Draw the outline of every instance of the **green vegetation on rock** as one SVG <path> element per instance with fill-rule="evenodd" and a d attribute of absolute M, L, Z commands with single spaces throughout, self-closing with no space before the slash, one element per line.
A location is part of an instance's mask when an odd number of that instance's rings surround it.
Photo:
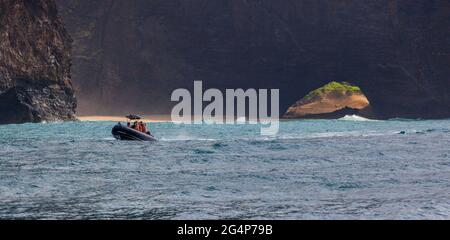
<path fill-rule="evenodd" d="M 318 96 L 320 96 L 324 94 L 329 92 L 336 91 L 351 93 L 362 93 L 360 87 L 351 84 L 347 82 L 337 82 L 333 81 L 325 85 L 324 86 L 312 91 L 303 98 L 303 100 L 310 100 Z"/>

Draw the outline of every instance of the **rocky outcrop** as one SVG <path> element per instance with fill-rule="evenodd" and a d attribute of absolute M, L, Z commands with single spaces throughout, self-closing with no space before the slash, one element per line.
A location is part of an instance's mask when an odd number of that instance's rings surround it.
<path fill-rule="evenodd" d="M 236 0 L 228 1 L 186 0 L 140 0 L 120 1 L 58 0 L 59 6 L 69 29 L 75 40 L 74 69 L 74 83 L 82 99 L 80 109 L 82 113 L 96 114 L 101 113 L 109 114 L 120 113 L 117 109 L 147 113 L 170 113 L 170 93 L 175 88 L 192 86 L 194 80 L 203 80 L 205 87 L 228 88 L 280 88 L 281 108 L 285 110 L 301 96 L 333 79 L 339 81 L 349 80 L 362 88 L 379 118 L 403 117 L 414 118 L 450 117 L 450 40 L 450 1 L 440 0 L 312 0 L 258 1 Z"/>
<path fill-rule="evenodd" d="M 334 119 L 343 117 L 346 115 L 354 115 L 359 114 L 359 110 L 366 109 L 371 105 L 368 100 L 359 87 L 351 85 L 345 82 L 341 83 L 336 82 L 332 82 L 324 86 L 311 92 L 293 105 L 288 109 L 283 118 L 308 119 Z"/>
<path fill-rule="evenodd" d="M 51 0 L 0 0 L 0 124 L 11 123 L 38 122 L 46 120 L 73 120 L 75 116 L 76 101 L 72 87 L 70 71 L 71 63 L 71 39 L 59 19 L 55 2 Z"/>

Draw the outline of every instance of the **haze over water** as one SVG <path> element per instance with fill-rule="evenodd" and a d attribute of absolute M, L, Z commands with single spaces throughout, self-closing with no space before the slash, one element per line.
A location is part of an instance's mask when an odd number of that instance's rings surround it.
<path fill-rule="evenodd" d="M 274 137 L 260 136 L 260 125 L 177 125 L 167 122 L 151 123 L 150 127 L 159 142 L 125 142 L 114 140 L 111 135 L 111 129 L 116 122 L 78 122 L 12 125 L 0 126 L 0 219 L 7 219 L 214 219 L 222 218 L 243 219 L 450 219 L 450 120 L 422 121 L 357 121 L 365 119 L 348 117 L 341 120 L 281 121 L 279 135 Z"/>

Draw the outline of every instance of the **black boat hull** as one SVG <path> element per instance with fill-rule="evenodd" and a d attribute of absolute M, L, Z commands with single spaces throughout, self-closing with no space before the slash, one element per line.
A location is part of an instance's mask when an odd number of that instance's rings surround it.
<path fill-rule="evenodd" d="M 118 124 L 112 129 L 112 134 L 115 138 L 119 140 L 140 141 L 156 141 L 158 140 L 154 137 L 148 134 L 140 132 L 134 129 Z"/>

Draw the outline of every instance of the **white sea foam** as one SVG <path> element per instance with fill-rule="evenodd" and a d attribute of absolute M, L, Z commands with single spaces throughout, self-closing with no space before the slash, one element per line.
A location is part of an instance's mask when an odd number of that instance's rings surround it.
<path fill-rule="evenodd" d="M 281 135 L 276 138 L 281 139 L 287 140 L 292 139 L 306 139 L 323 138 L 344 137 L 370 137 L 375 136 L 394 135 L 399 133 L 395 131 L 384 131 L 380 132 L 376 131 L 347 131 L 345 132 L 329 132 L 313 133 L 297 134 L 293 134 Z"/>
<path fill-rule="evenodd" d="M 60 120 L 44 120 L 39 123 L 44 124 L 60 124 L 65 123 L 64 121 Z"/>
<path fill-rule="evenodd" d="M 344 117 L 337 120 L 348 121 L 375 121 L 377 120 L 373 120 L 369 119 L 356 115 L 347 115 Z"/>
<path fill-rule="evenodd" d="M 246 117 L 240 117 L 236 119 L 236 123 L 243 124 L 247 123 L 247 121 Z"/>
<path fill-rule="evenodd" d="M 113 141 L 117 140 L 113 137 L 106 137 L 101 139 L 104 141 Z"/>

